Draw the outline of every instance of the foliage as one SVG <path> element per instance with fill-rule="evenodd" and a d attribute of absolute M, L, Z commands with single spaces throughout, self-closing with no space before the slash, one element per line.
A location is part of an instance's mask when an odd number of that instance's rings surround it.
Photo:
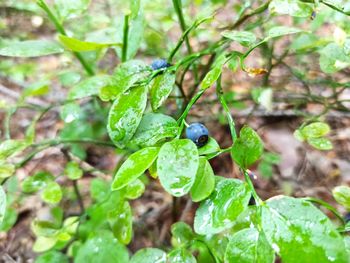
<path fill-rule="evenodd" d="M 284 262 L 347 262 L 350 257 L 349 240 L 346 234 L 350 229 L 337 210 L 323 201 L 313 198 L 296 198 L 281 195 L 263 201 L 258 195 L 250 178 L 254 175 L 249 169 L 261 159 L 257 169 L 266 178 L 273 176 L 273 166 L 280 162 L 280 155 L 266 151 L 258 132 L 246 125 L 238 130 L 229 107 L 237 104 L 235 93 L 223 92 L 223 72 L 240 70 L 252 77 L 265 75 L 264 84 L 251 92 L 251 100 L 268 111 L 272 110 L 275 91 L 267 84 L 274 63 L 282 63 L 289 54 L 301 61 L 310 54 L 319 54 L 319 66 L 325 75 L 338 72 L 350 66 L 350 29 L 349 25 L 350 5 L 344 1 L 283 0 L 243 1 L 234 5 L 234 19 L 221 33 L 209 26 L 209 22 L 216 19 L 215 8 L 228 8 L 225 1 L 194 1 L 197 9 L 203 11 L 195 17 L 189 16 L 190 1 L 173 0 L 170 6 L 161 1 L 109 1 L 113 17 L 88 14 L 93 1 L 81 0 L 77 1 L 55 0 L 51 6 L 44 0 L 38 0 L 36 6 L 20 1 L 5 1 L 6 5 L 44 17 L 55 27 L 58 35 L 50 40 L 36 39 L 0 39 L 1 68 L 6 76 L 19 83 L 35 70 L 29 62 L 13 62 L 10 57 L 23 58 L 57 55 L 72 62 L 69 67 L 37 81 L 25 89 L 15 105 L 0 105 L 6 113 L 4 124 L 5 133 L 0 145 L 0 231 L 9 231 L 17 219 L 16 203 L 30 195 L 39 193 L 40 198 L 51 208 L 51 218 L 47 220 L 34 219 L 30 227 L 37 238 L 32 250 L 40 254 L 35 262 L 152 262 L 274 262 L 277 256 Z M 141 197 L 148 183 L 147 174 L 159 181 L 164 190 L 175 199 L 184 196 L 199 204 L 195 214 L 193 228 L 182 222 L 174 222 L 171 228 L 172 247 L 144 248 L 131 255 L 127 247 L 133 237 L 133 211 L 130 201 Z M 304 114 L 304 121 L 294 134 L 296 138 L 319 150 L 330 150 L 334 146 L 327 136 L 332 128 L 321 119 L 330 110 L 346 110 L 338 96 L 350 85 L 328 77 L 322 80 L 332 88 L 332 96 L 314 95 L 308 86 L 312 82 L 298 64 L 293 68 L 286 65 L 294 77 L 306 86 L 307 90 L 295 104 L 295 110 L 309 101 L 322 105 L 324 109 L 321 115 Z M 183 135 L 190 111 L 201 97 L 214 89 L 218 98 L 214 102 L 223 108 L 223 117 L 219 121 L 228 125 L 231 136 L 231 146 L 223 149 L 212 136 L 204 147 L 199 147 Z M 79 182 L 90 170 L 80 163 L 86 158 L 85 143 L 116 149 L 116 153 L 127 157 L 116 168 L 113 178 L 106 177 L 90 180 L 90 197 L 82 199 Z M 62 151 L 67 160 L 62 174 L 70 184 L 62 184 L 58 177 L 46 171 L 39 171 L 18 183 L 15 170 L 23 167 L 39 152 L 56 145 L 64 145 Z M 46 112 L 58 107 L 64 125 L 56 138 L 39 141 L 34 128 Z M 11 117 L 22 107 L 30 107 L 39 113 L 20 140 L 12 138 L 9 125 Z M 227 152 L 244 177 L 242 180 L 215 175 L 209 160 Z M 54 78 L 64 87 L 69 88 L 65 99 L 49 106 L 36 106 L 30 99 L 48 94 Z M 154 68 L 137 56 L 139 50 L 166 58 L 167 67 Z M 350 187 L 340 186 L 332 191 L 336 201 L 346 209 L 350 209 Z M 339 30 L 335 37 L 321 38 L 315 33 L 323 23 L 334 23 Z M 81 210 L 77 216 L 66 216 L 61 205 L 64 200 L 78 204 Z M 250 67 L 249 56 L 258 50 L 263 53 L 267 63 L 258 67 Z M 168 40 L 165 32 L 178 20 L 182 35 L 174 42 Z M 288 38 L 292 41 L 280 57 L 274 57 L 272 50 L 278 41 Z M 121 62 L 114 68 L 102 68 L 107 55 L 112 53 Z M 340 220 L 339 225 L 331 221 L 317 206 L 327 208 Z M 205 46 L 194 49 L 190 40 L 199 38 L 207 34 Z M 191 73 L 190 91 L 184 92 L 185 73 Z M 294 25 L 289 27 L 279 24 L 281 17 L 290 17 Z M 114 10 L 124 10 L 116 15 Z M 250 205 L 250 200 L 254 200 L 256 205 Z"/>

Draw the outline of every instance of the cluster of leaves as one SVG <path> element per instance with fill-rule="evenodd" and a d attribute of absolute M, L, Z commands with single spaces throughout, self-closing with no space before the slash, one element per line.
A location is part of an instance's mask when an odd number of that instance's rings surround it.
<path fill-rule="evenodd" d="M 224 31 L 220 40 L 196 53 L 192 53 L 188 39 L 190 34 L 213 17 L 198 18 L 189 28 L 185 26 L 181 1 L 172 1 L 184 33 L 172 49 L 167 61 L 173 64 L 167 68 L 153 70 L 147 63 L 133 58 L 141 44 L 144 31 L 144 10 L 140 1 L 133 1 L 116 29 L 110 28 L 92 34 L 84 40 L 68 35 L 64 26 L 65 22 L 84 13 L 90 2 L 85 0 L 73 1 L 56 0 L 53 9 L 43 0 L 38 0 L 38 4 L 57 29 L 59 42 L 46 40 L 11 41 L 0 48 L 0 55 L 14 57 L 35 57 L 70 52 L 81 64 L 88 76 L 81 81 L 80 72 L 64 72 L 59 77 L 63 86 L 71 86 L 66 99 L 61 106 L 60 115 L 65 125 L 58 138 L 39 143 L 35 141 L 35 124 L 50 107 L 43 109 L 27 130 L 25 139 L 15 140 L 9 137 L 0 144 L 0 179 L 4 187 L 0 187 L 0 216 L 1 230 L 9 230 L 16 220 L 16 213 L 10 205 L 17 200 L 12 185 L 19 185 L 13 175 L 16 169 L 24 165 L 38 152 L 51 146 L 65 144 L 73 155 L 84 160 L 84 149 L 78 144 L 91 143 L 118 148 L 119 152 L 128 154 L 127 158 L 117 170 L 113 179 L 93 179 L 90 185 L 91 204 L 77 216 L 64 217 L 63 211 L 58 205 L 64 194 L 68 200 L 80 199 L 77 181 L 85 174 L 79 162 L 69 160 L 62 175 L 73 182 L 75 196 L 59 184 L 56 177 L 47 172 L 37 173 L 21 181 L 21 193 L 32 194 L 40 191 L 42 200 L 52 206 L 50 219 L 32 221 L 32 230 L 37 238 L 32 250 L 41 254 L 35 262 L 69 262 L 70 257 L 76 262 L 192 262 L 274 262 L 276 255 L 285 262 L 349 262 L 350 238 L 343 234 L 350 229 L 335 209 L 321 200 L 306 198 L 300 199 L 279 195 L 263 202 L 255 191 L 248 168 L 262 158 L 259 169 L 268 178 L 273 172 L 272 167 L 280 161 L 278 155 L 265 152 L 262 140 L 252 128 L 245 126 L 236 134 L 235 123 L 228 108 L 227 96 L 221 89 L 221 75 L 224 67 L 235 70 L 239 67 L 250 75 L 267 74 L 266 68 L 248 68 L 245 60 L 254 50 L 287 35 L 302 34 L 292 42 L 292 48 L 301 54 L 317 48 L 320 53 L 320 67 L 326 73 L 333 73 L 349 65 L 349 41 L 345 36 L 333 41 L 323 41 L 299 28 L 270 25 L 264 37 L 259 37 L 252 31 L 263 21 L 261 17 L 243 31 L 233 30 Z M 127 246 L 132 240 L 133 215 L 129 201 L 142 196 L 149 179 L 145 173 L 158 180 L 165 191 L 174 197 L 189 195 L 193 202 L 200 202 L 195 214 L 193 229 L 182 221 L 172 225 L 172 247 L 166 251 L 156 248 L 143 248 L 130 257 Z M 222 149 L 213 137 L 206 145 L 199 148 L 190 140 L 182 137 L 187 117 L 192 107 L 203 94 L 214 86 L 216 90 L 218 101 L 224 110 L 232 137 L 232 147 Z M 348 7 L 332 1 L 269 0 L 254 9 L 249 2 L 240 10 L 236 26 L 264 12 L 270 12 L 271 16 L 286 14 L 297 18 L 312 17 L 315 10 L 324 6 L 348 16 Z M 333 146 L 325 136 L 331 130 L 326 123 L 311 118 L 294 133 L 297 138 L 318 149 L 329 150 Z M 214 58 L 202 78 L 197 79 L 193 95 L 187 98 L 177 81 L 181 71 L 191 70 L 196 73 L 198 60 L 208 54 Z M 209 160 L 230 151 L 232 159 L 245 177 L 245 181 L 215 175 Z M 96 61 L 104 55 L 107 49 L 113 49 L 121 61 L 112 74 L 95 74 L 97 67 L 89 62 L 92 56 Z M 45 81 L 26 89 L 16 107 L 8 109 L 8 117 L 24 103 L 27 97 L 46 94 L 48 85 Z M 272 88 L 263 87 L 253 92 L 252 96 L 255 102 L 271 110 Z M 182 102 L 177 103 L 180 113 L 178 118 L 165 114 L 164 105 L 172 94 L 182 94 Z M 349 209 L 349 188 L 342 187 L 334 189 L 334 196 L 339 203 Z M 342 224 L 338 227 L 312 203 L 324 206 L 340 218 Z M 191 53 L 186 56 L 176 55 L 184 42 Z M 238 42 L 245 52 L 229 49 L 230 42 Z M 13 157 L 30 150 L 29 155 L 19 162 Z M 105 126 L 111 141 L 103 141 Z M 88 118 L 95 118 L 94 124 L 87 124 Z M 248 205 L 252 197 L 256 204 Z"/>

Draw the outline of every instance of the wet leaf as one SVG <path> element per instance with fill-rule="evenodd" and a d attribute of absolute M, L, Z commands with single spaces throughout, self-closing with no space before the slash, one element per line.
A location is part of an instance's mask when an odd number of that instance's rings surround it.
<path fill-rule="evenodd" d="M 112 231 L 114 235 L 122 244 L 126 244 L 130 243 L 132 236 L 132 215 L 131 208 L 128 202 L 126 201 L 125 201 L 108 213 L 108 219 L 110 226 L 111 224 Z"/>
<path fill-rule="evenodd" d="M 195 181 L 191 189 L 191 197 L 194 202 L 197 202 L 201 201 L 206 198 L 211 194 L 214 189 L 215 185 L 215 178 L 213 170 L 210 164 L 205 157 L 200 157 L 199 160 L 199 164 L 197 172 Z"/>
<path fill-rule="evenodd" d="M 225 262 L 232 262 L 249 263 L 253 262 L 266 263 L 270 263 L 274 262 L 274 252 L 268 242 L 263 232 L 259 232 L 256 228 L 247 228 L 235 233 L 231 238 L 226 250 L 225 255 Z"/>
<path fill-rule="evenodd" d="M 166 71 L 165 73 L 158 75 L 154 80 L 153 78 L 152 84 L 150 90 L 151 102 L 152 110 L 155 111 L 161 106 L 168 97 L 170 94 L 172 90 L 175 83 L 175 76 L 174 72 Z"/>
<path fill-rule="evenodd" d="M 330 132 L 330 128 L 328 124 L 323 122 L 315 122 L 308 125 L 307 125 L 301 129 L 301 132 L 304 138 L 317 138 L 322 137 L 326 135 Z"/>
<path fill-rule="evenodd" d="M 62 198 L 62 192 L 61 188 L 59 184 L 53 181 L 50 181 L 45 187 L 42 193 L 41 194 L 41 198 L 46 202 L 51 204 L 55 204 L 59 202 Z"/>
<path fill-rule="evenodd" d="M 166 263 L 166 253 L 163 251 L 159 249 L 155 248 L 146 248 L 136 251 L 138 252 L 134 254 L 130 261 L 130 263 Z"/>
<path fill-rule="evenodd" d="M 28 147 L 28 143 L 26 141 L 20 140 L 13 140 L 9 139 L 11 140 L 6 140 L 0 143 L 0 160 L 4 160 L 10 157 L 12 157 L 18 154 L 26 148 Z"/>
<path fill-rule="evenodd" d="M 69 263 L 69 258 L 65 255 L 60 252 L 56 251 L 50 251 L 38 256 L 35 260 L 34 263 Z"/>
<path fill-rule="evenodd" d="M 127 185 L 123 190 L 124 190 L 124 194 L 125 198 L 134 200 L 135 199 L 139 198 L 144 192 L 145 190 L 145 186 L 143 182 L 139 179 L 137 179 Z"/>
<path fill-rule="evenodd" d="M 198 149 L 199 155 L 207 155 L 215 153 L 219 151 L 220 151 L 220 147 L 216 140 L 214 138 L 210 137 L 207 143 L 203 146 Z"/>
<path fill-rule="evenodd" d="M 182 196 L 189 192 L 195 181 L 196 172 L 198 168 L 199 161 L 198 152 L 196 145 L 191 141 L 187 139 L 175 139 L 170 142 L 164 143 L 159 152 L 157 163 L 157 172 L 161 183 L 165 190 L 174 196 Z"/>
<path fill-rule="evenodd" d="M 77 180 L 83 176 L 83 172 L 79 166 L 79 164 L 75 162 L 71 161 L 72 162 L 68 162 L 66 165 L 64 172 L 67 177 L 72 180 Z"/>
<path fill-rule="evenodd" d="M 271 12 L 275 12 L 279 14 L 284 14 L 297 17 L 310 17 L 313 11 L 313 6 L 308 3 L 304 3 L 300 1 L 290 0 L 274 0 L 269 4 L 269 9 Z"/>
<path fill-rule="evenodd" d="M 122 165 L 117 172 L 114 178 L 112 185 L 112 190 L 117 190 L 122 188 L 134 181 L 146 171 L 150 167 L 157 157 L 159 151 L 159 147 L 150 147 L 139 150 L 128 157 L 128 158 Z"/>
<path fill-rule="evenodd" d="M 167 262 L 170 263 L 195 263 L 197 262 L 195 258 L 190 252 L 183 248 L 181 248 L 173 250 L 168 254 L 167 259 L 168 257 Z"/>
<path fill-rule="evenodd" d="M 25 193 L 33 193 L 43 188 L 50 182 L 54 180 L 54 176 L 51 174 L 47 172 L 39 172 L 32 176 L 29 176 L 23 180 L 22 185 L 22 191 Z"/>
<path fill-rule="evenodd" d="M 246 47 L 250 46 L 256 42 L 256 37 L 252 32 L 246 31 L 225 31 L 221 33 L 221 35 L 234 41 L 236 41 L 242 45 Z"/>
<path fill-rule="evenodd" d="M 325 138 L 309 138 L 307 141 L 310 145 L 317 149 L 322 150 L 329 150 L 333 149 L 333 145 L 331 141 L 329 139 Z"/>
<path fill-rule="evenodd" d="M 171 227 L 172 238 L 175 239 L 177 244 L 179 245 L 183 245 L 191 241 L 195 238 L 195 235 L 192 230 L 190 226 L 183 222 L 176 222 L 178 223 L 174 223 Z"/>
<path fill-rule="evenodd" d="M 346 186 L 338 186 L 334 188 L 332 192 L 333 196 L 337 202 L 343 206 L 348 210 L 350 211 L 350 187 Z"/>
<path fill-rule="evenodd" d="M 198 209 L 197 209 L 194 221 L 194 228 L 196 233 L 204 235 L 219 233 L 233 226 L 235 221 L 239 214 L 243 212 L 247 207 L 251 195 L 245 184 L 239 180 L 216 177 L 216 183 L 215 188 L 211 195 L 201 203 Z"/>
<path fill-rule="evenodd" d="M 200 85 L 202 90 L 206 89 L 210 87 L 214 84 L 221 74 L 222 72 L 222 63 L 221 65 L 219 64 L 210 70 L 205 76 Z"/>
<path fill-rule="evenodd" d="M 19 57 L 33 57 L 44 56 L 53 54 L 62 53 L 64 50 L 60 45 L 55 42 L 44 40 L 29 40 L 27 41 L 11 43 L 7 46 L 0 48 L 0 56 Z"/>
<path fill-rule="evenodd" d="M 100 43 L 83 41 L 70 37 L 62 35 L 59 35 L 59 39 L 64 46 L 73 51 L 79 52 L 90 51 L 98 50 L 104 48 L 112 46 L 121 46 L 121 43 Z"/>
<path fill-rule="evenodd" d="M 15 166 L 13 164 L 4 162 L 0 162 L 0 180 L 4 178 L 7 178 L 11 176 L 15 173 Z"/>
<path fill-rule="evenodd" d="M 107 130 L 110 137 L 116 146 L 123 149 L 135 133 L 138 127 L 145 109 L 147 100 L 147 89 L 142 86 L 131 89 L 129 92 L 123 94 L 115 100 L 113 104 L 110 109 L 108 119 Z"/>
<path fill-rule="evenodd" d="M 267 206 L 262 207 L 262 227 L 270 244 L 275 251 L 281 258 L 283 262 L 289 263 L 300 262 L 301 257 L 306 262 L 312 263 L 315 262 L 347 262 L 348 258 L 342 238 L 332 223 L 323 213 L 310 203 L 304 200 L 283 196 L 279 196 L 270 199 L 266 202 Z"/>
<path fill-rule="evenodd" d="M 82 13 L 87 9 L 89 5 L 91 0 L 76 0 L 72 1 L 68 0 L 55 0 L 55 8 L 59 16 L 62 21 L 68 19 L 76 17 Z"/>
<path fill-rule="evenodd" d="M 277 27 L 272 27 L 268 32 L 266 39 L 269 39 L 283 36 L 302 32 L 304 31 L 298 28 L 289 27 L 283 26 L 275 26 Z"/>

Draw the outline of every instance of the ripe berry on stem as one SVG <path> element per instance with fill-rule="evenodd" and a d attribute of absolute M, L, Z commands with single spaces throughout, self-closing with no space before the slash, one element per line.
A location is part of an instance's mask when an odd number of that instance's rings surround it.
<path fill-rule="evenodd" d="M 186 137 L 194 142 L 198 147 L 202 147 L 203 146 L 207 143 L 209 138 L 209 134 L 208 130 L 203 124 L 199 123 L 191 123 L 186 129 Z"/>
<path fill-rule="evenodd" d="M 154 70 L 164 69 L 170 67 L 171 65 L 164 59 L 157 59 L 153 61 L 151 65 L 151 68 Z"/>

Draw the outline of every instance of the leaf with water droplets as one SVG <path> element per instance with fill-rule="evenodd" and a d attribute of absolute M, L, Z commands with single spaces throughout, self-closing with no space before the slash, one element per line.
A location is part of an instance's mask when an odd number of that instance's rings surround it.
<path fill-rule="evenodd" d="M 117 190 L 122 188 L 126 186 L 130 183 L 134 181 L 146 171 L 152 164 L 157 157 L 159 151 L 159 147 L 149 147 L 140 150 L 130 155 L 128 159 L 124 162 L 117 172 L 114 178 L 112 185 L 112 190 Z"/>
<path fill-rule="evenodd" d="M 188 251 L 184 248 L 178 248 L 173 250 L 168 254 L 168 258 L 167 262 L 170 263 L 195 263 L 197 262 L 194 256 Z"/>
<path fill-rule="evenodd" d="M 165 143 L 161 148 L 159 152 L 157 163 L 157 170 L 160 181 L 165 190 L 174 196 L 182 196 L 189 192 L 195 181 L 196 173 L 198 166 L 199 162 L 198 151 L 196 145 L 191 141 L 187 139 L 174 139 L 173 141 Z"/>
<path fill-rule="evenodd" d="M 153 111 L 156 111 L 164 102 L 170 94 L 173 88 L 175 81 L 175 74 L 172 72 L 167 72 L 169 71 L 157 76 L 152 82 L 151 89 L 150 87 L 151 104 Z"/>
<path fill-rule="evenodd" d="M 130 261 L 130 263 L 166 263 L 166 253 L 163 251 L 157 248 L 143 248 L 145 249 L 141 249 L 135 254 L 134 254 Z"/>
<path fill-rule="evenodd" d="M 58 43 L 46 40 L 29 40 L 26 41 L 11 43 L 1 48 L 0 49 L 0 56 L 19 57 L 33 57 L 44 56 L 58 53 L 62 53 L 64 50 Z"/>
<path fill-rule="evenodd" d="M 303 259 L 303 262 L 315 263 L 324 262 L 348 262 L 348 256 L 346 252 L 343 239 L 329 219 L 318 209 L 309 202 L 304 200 L 285 196 L 278 196 L 267 200 L 266 206 L 262 207 L 262 228 L 265 233 L 268 240 L 274 250 L 281 258 L 284 263 L 296 263 Z"/>
<path fill-rule="evenodd" d="M 141 86 L 132 89 L 118 97 L 114 102 L 110 109 L 108 119 L 107 130 L 110 137 L 115 145 L 120 148 L 124 148 L 129 141 L 135 133 L 140 122 L 147 103 L 147 90 L 145 86 Z"/>
<path fill-rule="evenodd" d="M 270 263 L 274 262 L 274 252 L 268 242 L 263 232 L 259 232 L 256 228 L 247 228 L 235 233 L 231 238 L 226 250 L 225 255 L 225 262 L 232 262 L 249 263 L 253 262 L 266 263 Z"/>
<path fill-rule="evenodd" d="M 191 197 L 194 202 L 198 202 L 206 198 L 211 194 L 214 189 L 215 185 L 215 178 L 213 170 L 210 164 L 205 157 L 200 157 L 199 160 L 199 166 L 196 175 L 195 183 L 193 185 L 191 189 Z"/>
<path fill-rule="evenodd" d="M 159 113 L 148 113 L 143 116 L 141 121 L 130 143 L 134 145 L 138 145 L 144 147 L 153 146 L 161 140 L 168 138 L 172 138 L 176 136 L 179 128 L 177 124 L 176 120 L 169 116 Z"/>
<path fill-rule="evenodd" d="M 229 179 L 220 177 L 216 177 L 216 183 L 215 188 L 211 195 L 208 198 L 201 202 L 200 207 L 197 209 L 194 221 L 194 228 L 196 233 L 205 235 L 210 234 L 215 234 L 223 231 L 233 226 L 236 219 L 247 207 L 251 195 L 246 184 L 239 180 L 235 179 Z"/>
<path fill-rule="evenodd" d="M 131 208 L 128 202 L 127 201 L 117 204 L 115 204 L 116 208 L 115 208 L 111 211 L 109 211 L 108 216 L 108 220 L 111 227 L 114 235 L 122 244 L 126 244 L 130 243 L 132 236 L 132 213 Z"/>

